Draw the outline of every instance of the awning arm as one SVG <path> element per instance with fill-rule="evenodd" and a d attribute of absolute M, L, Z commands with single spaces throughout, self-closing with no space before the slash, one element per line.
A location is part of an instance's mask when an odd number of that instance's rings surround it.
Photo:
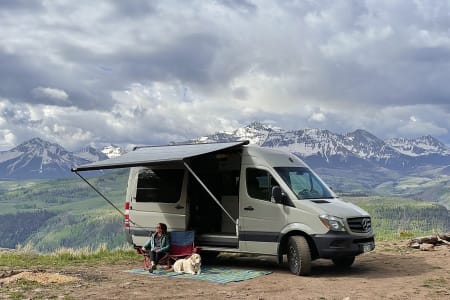
<path fill-rule="evenodd" d="M 200 184 L 213 199 L 219 206 L 222 210 L 230 219 L 236 226 L 237 224 L 237 223 L 229 213 L 222 205 L 219 201 L 214 195 L 207 187 L 202 181 L 195 173 L 185 161 L 184 164 L 184 165 L 188 170 Z"/>
<path fill-rule="evenodd" d="M 125 214 L 113 203 L 96 188 L 86 179 L 77 172 L 79 171 L 73 170 L 74 174 L 75 173 L 86 183 L 98 194 L 106 201 L 112 206 L 125 218 Z M 134 224 L 137 227 L 141 228 L 146 229 L 146 228 L 139 225 L 134 222 L 130 219 L 129 218 L 130 223 Z M 149 231 L 148 229 L 147 231 L 151 233 L 150 229 Z"/>

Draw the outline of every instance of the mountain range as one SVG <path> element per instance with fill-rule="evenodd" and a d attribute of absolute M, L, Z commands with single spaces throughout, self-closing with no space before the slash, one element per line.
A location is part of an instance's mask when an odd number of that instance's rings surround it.
<path fill-rule="evenodd" d="M 450 149 L 444 144 L 432 136 L 425 136 L 414 139 L 396 138 L 384 141 L 367 131 L 359 129 L 349 133 L 343 134 L 334 133 L 328 130 L 316 129 L 285 130 L 281 128 L 258 122 L 254 122 L 247 126 L 230 132 L 219 132 L 186 142 L 191 143 L 230 142 L 248 139 L 252 143 L 265 147 L 276 148 L 295 153 L 303 159 L 313 167 L 342 168 L 357 168 L 382 167 L 399 171 L 406 171 L 427 165 L 434 165 L 441 166 L 450 164 Z"/>
<path fill-rule="evenodd" d="M 328 130 L 312 129 L 287 130 L 258 122 L 254 122 L 246 126 L 229 132 L 220 132 L 183 142 L 194 143 L 228 142 L 232 141 L 247 140 L 251 143 L 266 147 L 276 148 L 292 152 L 298 155 L 314 168 L 320 167 L 334 169 L 344 168 L 351 169 L 385 168 L 391 170 L 407 172 L 425 166 L 445 166 L 450 165 L 450 149 L 444 144 L 432 136 L 425 136 L 414 139 L 400 138 L 385 140 L 380 139 L 369 132 L 361 129 L 345 134 L 337 134 Z M 119 147 L 112 145 L 99 149 L 89 146 L 74 152 L 67 151 L 60 145 L 46 141 L 40 138 L 33 138 L 10 150 L 0 152 L 0 180 L 10 180 L 44 178 L 56 178 L 73 176 L 70 171 L 71 167 L 120 155 L 125 152 Z"/>

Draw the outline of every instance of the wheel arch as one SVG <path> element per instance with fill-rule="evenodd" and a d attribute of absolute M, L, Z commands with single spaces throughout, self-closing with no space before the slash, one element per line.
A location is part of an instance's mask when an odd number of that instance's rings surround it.
<path fill-rule="evenodd" d="M 281 237 L 278 244 L 278 259 L 280 263 L 284 254 L 287 254 L 287 247 L 289 239 L 289 237 L 294 236 L 303 236 L 306 240 L 308 243 L 311 253 L 311 257 L 313 260 L 318 258 L 318 251 L 316 246 L 311 236 L 305 232 L 301 230 L 291 230 L 291 231 L 284 233 Z"/>

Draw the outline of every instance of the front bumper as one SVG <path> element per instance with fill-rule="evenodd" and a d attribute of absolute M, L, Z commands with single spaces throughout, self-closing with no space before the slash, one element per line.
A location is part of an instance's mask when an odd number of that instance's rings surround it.
<path fill-rule="evenodd" d="M 375 247 L 374 235 L 372 232 L 370 235 L 363 237 L 356 237 L 349 234 L 345 232 L 335 232 L 329 231 L 328 233 L 320 235 L 316 235 L 312 236 L 314 242 L 317 250 L 318 258 L 330 258 L 348 256 L 355 256 L 363 253 L 372 251 Z"/>

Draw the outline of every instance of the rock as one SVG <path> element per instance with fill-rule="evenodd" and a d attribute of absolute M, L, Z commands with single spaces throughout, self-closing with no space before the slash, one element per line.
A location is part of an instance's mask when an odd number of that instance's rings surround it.
<path fill-rule="evenodd" d="M 415 243 L 410 244 L 410 247 L 415 249 L 419 249 L 420 248 L 420 244 L 417 242 L 413 242 Z"/>
<path fill-rule="evenodd" d="M 420 244 L 420 250 L 423 251 L 430 251 L 434 250 L 435 245 L 434 244 L 422 243 L 424 244 Z"/>

